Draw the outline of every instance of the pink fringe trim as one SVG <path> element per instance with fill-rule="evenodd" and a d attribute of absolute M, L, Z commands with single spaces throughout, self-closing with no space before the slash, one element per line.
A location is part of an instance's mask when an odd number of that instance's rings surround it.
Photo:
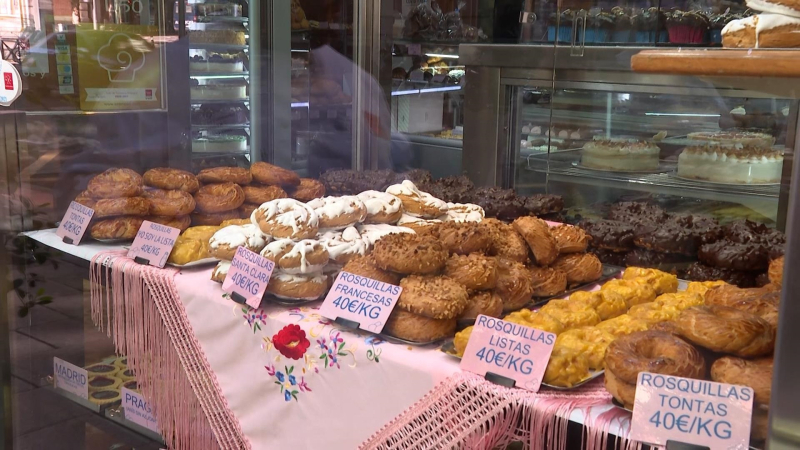
<path fill-rule="evenodd" d="M 136 372 L 140 390 L 150 401 L 166 444 L 171 448 L 179 450 L 215 449 L 251 449 L 250 445 L 221 392 L 215 375 L 211 369 L 192 330 L 173 280 L 177 269 L 160 269 L 135 263 L 121 252 L 103 252 L 93 258 L 90 267 L 92 318 L 96 325 L 113 339 L 117 352 L 128 356 L 128 365 Z"/>
<path fill-rule="evenodd" d="M 419 401 L 373 435 L 361 445 L 362 449 L 392 450 L 397 449 L 455 448 L 487 450 L 504 447 L 514 441 L 523 441 L 527 448 L 564 450 L 566 446 L 568 418 L 576 408 L 588 409 L 607 404 L 611 397 L 604 389 L 602 381 L 597 380 L 573 391 L 541 391 L 535 394 L 519 389 L 510 389 L 495 385 L 474 374 L 460 373 L 445 380 Z M 628 413 L 616 407 L 584 423 L 584 447 L 590 450 L 604 448 L 612 422 L 627 420 Z M 628 450 L 640 450 L 641 445 L 620 437 L 621 448 Z"/>

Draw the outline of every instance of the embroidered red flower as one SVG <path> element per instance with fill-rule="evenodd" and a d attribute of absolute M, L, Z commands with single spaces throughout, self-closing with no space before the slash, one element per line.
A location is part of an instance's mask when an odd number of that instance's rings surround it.
<path fill-rule="evenodd" d="M 298 360 L 302 358 L 307 349 L 310 345 L 309 341 L 306 337 L 305 331 L 295 324 L 289 324 L 272 337 L 272 341 L 276 349 L 284 356 L 291 359 Z"/>

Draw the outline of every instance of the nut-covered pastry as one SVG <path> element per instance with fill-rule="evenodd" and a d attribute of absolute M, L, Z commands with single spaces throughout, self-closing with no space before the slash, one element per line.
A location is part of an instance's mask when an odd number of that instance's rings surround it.
<path fill-rule="evenodd" d="M 396 226 L 385 224 L 360 224 L 355 227 L 371 248 L 379 240 L 385 236 L 392 234 L 407 233 L 414 234 L 414 231 L 406 227 Z"/>
<path fill-rule="evenodd" d="M 754 392 L 754 402 L 758 404 L 770 405 L 773 369 L 773 357 L 749 360 L 733 357 L 726 356 L 717 360 L 712 364 L 710 372 L 711 379 L 717 382 L 731 384 L 749 386 Z"/>
<path fill-rule="evenodd" d="M 372 254 L 378 267 L 382 269 L 404 274 L 428 274 L 437 272 L 443 268 L 448 257 L 448 251 L 434 238 L 412 234 L 404 233 L 402 234 L 391 234 L 380 239 L 375 245 Z"/>
<path fill-rule="evenodd" d="M 394 224 L 400 219 L 403 214 L 402 202 L 399 198 L 389 193 L 371 190 L 357 194 L 359 198 L 364 204 L 368 213 L 363 223 L 370 224 Z"/>
<path fill-rule="evenodd" d="M 112 168 L 92 178 L 89 182 L 87 188 L 88 194 L 93 198 L 106 198 L 133 197 L 141 195 L 142 189 L 142 177 L 137 173 L 132 170 L 123 168 Z"/>
<path fill-rule="evenodd" d="M 533 266 L 529 268 L 532 281 L 534 297 L 551 297 L 565 291 L 567 287 L 567 275 L 564 271 L 550 267 L 543 267 Z"/>
<path fill-rule="evenodd" d="M 530 251 L 523 237 L 510 225 L 492 218 L 482 220 L 481 224 L 489 229 L 491 240 L 489 254 L 493 256 L 501 257 L 523 263 L 528 261 Z"/>
<path fill-rule="evenodd" d="M 455 333 L 457 323 L 456 319 L 434 319 L 406 311 L 400 308 L 394 308 L 383 329 L 384 333 L 390 336 L 415 342 L 426 343 L 436 341 L 451 336 Z"/>
<path fill-rule="evenodd" d="M 234 167 L 212 167 L 214 168 L 203 169 L 198 173 L 197 178 L 201 183 L 234 183 L 240 185 L 246 185 L 251 183 L 253 178 L 249 169 Z"/>
<path fill-rule="evenodd" d="M 144 220 L 144 217 L 125 216 L 113 217 L 115 218 L 104 219 L 93 223 L 90 232 L 91 237 L 95 239 L 107 240 L 124 239 L 134 239 Z"/>
<path fill-rule="evenodd" d="M 325 197 L 312 200 L 306 205 L 314 210 L 319 220 L 319 228 L 324 229 L 340 229 L 352 226 L 363 221 L 367 214 L 366 208 L 363 202 L 356 196 L 343 196 L 339 197 Z"/>
<path fill-rule="evenodd" d="M 295 275 L 283 273 L 278 273 L 272 275 L 267 286 L 267 292 L 280 299 L 297 300 L 315 300 L 321 298 L 325 293 L 328 288 L 327 276 L 320 273 L 304 275 L 300 274 Z"/>
<path fill-rule="evenodd" d="M 201 212 L 211 214 L 234 210 L 240 207 L 244 202 L 244 192 L 240 186 L 231 182 L 214 184 L 208 184 L 201 187 L 194 196 L 197 208 Z"/>
<path fill-rule="evenodd" d="M 754 272 L 737 271 L 708 266 L 698 262 L 690 265 L 684 273 L 683 278 L 695 281 L 715 281 L 720 280 L 744 288 L 755 286 L 755 276 Z"/>
<path fill-rule="evenodd" d="M 143 216 L 147 215 L 150 207 L 150 203 L 146 198 L 140 197 L 121 197 L 123 198 L 103 199 L 98 199 L 94 207 L 95 212 L 93 217 L 100 218 L 125 215 L 132 216 Z"/>
<path fill-rule="evenodd" d="M 397 222 L 397 225 L 403 227 L 413 230 L 416 234 L 429 236 L 438 239 L 438 226 L 443 222 L 437 219 L 425 219 L 413 216 L 404 213 Z"/>
<path fill-rule="evenodd" d="M 559 256 L 553 263 L 552 267 L 566 273 L 567 281 L 570 285 L 582 284 L 597 280 L 602 276 L 602 264 L 594 254 L 588 253 L 572 253 Z"/>
<path fill-rule="evenodd" d="M 558 256 L 558 251 L 556 241 L 550 232 L 549 227 L 545 221 L 534 217 L 519 217 L 511 224 L 514 228 L 525 240 L 533 252 L 537 265 L 544 266 L 548 266 L 554 262 Z"/>
<path fill-rule="evenodd" d="M 253 179 L 260 184 L 269 185 L 277 185 L 287 187 L 298 186 L 302 182 L 297 174 L 289 170 L 264 162 L 256 162 L 251 165 L 250 170 Z"/>
<path fill-rule="evenodd" d="M 433 219 L 442 215 L 447 212 L 447 202 L 436 198 L 426 192 L 420 191 L 414 183 L 406 179 L 402 183 L 389 186 L 386 190 L 387 193 L 397 196 L 403 204 L 403 208 L 407 214 L 428 219 Z"/>
<path fill-rule="evenodd" d="M 281 239 L 268 244 L 263 249 L 261 256 L 274 261 L 281 272 L 291 274 L 308 274 L 322 272 L 329 259 L 329 255 L 327 249 L 319 241 L 306 239 L 296 242 L 290 239 Z"/>
<path fill-rule="evenodd" d="M 560 254 L 585 252 L 587 248 L 590 238 L 582 229 L 574 226 L 562 224 L 554 227 L 550 227 L 550 233 L 555 238 L 557 250 Z"/>
<path fill-rule="evenodd" d="M 636 226 L 645 225 L 653 223 L 657 223 L 666 220 L 668 216 L 666 212 L 658 206 L 643 202 L 620 202 L 611 206 L 609 211 L 608 218 L 613 221 L 618 221 Z"/>
<path fill-rule="evenodd" d="M 531 301 L 534 289 L 530 273 L 524 265 L 518 262 L 502 258 L 497 258 L 497 278 L 495 290 L 494 292 L 500 296 L 503 301 L 504 311 L 512 311 L 523 307 Z"/>
<path fill-rule="evenodd" d="M 143 194 L 149 201 L 149 214 L 159 216 L 183 216 L 191 214 L 195 210 L 196 202 L 192 195 L 187 192 L 176 190 L 170 190 L 155 189 L 151 190 L 145 190 Z"/>
<path fill-rule="evenodd" d="M 634 235 L 635 227 L 624 222 L 607 220 L 584 220 L 579 225 L 591 238 L 591 246 L 595 248 L 610 250 L 617 252 L 627 251 L 633 249 L 634 245 Z"/>
<path fill-rule="evenodd" d="M 191 173 L 183 170 L 167 168 L 153 168 L 143 174 L 143 179 L 144 185 L 156 188 L 168 190 L 180 190 L 192 194 L 199 189 L 199 182 L 195 176 Z"/>
<path fill-rule="evenodd" d="M 462 320 L 467 319 L 475 319 L 479 315 L 483 315 L 498 318 L 502 315 L 503 309 L 503 303 L 501 298 L 495 293 L 491 291 L 475 291 L 470 294 L 467 308 L 461 314 L 458 319 Z"/>
<path fill-rule="evenodd" d="M 217 213 L 208 213 L 196 212 L 191 214 L 191 220 L 192 226 L 218 226 L 223 222 L 227 220 L 236 219 L 240 218 L 238 209 L 228 211 L 224 211 Z"/>
<path fill-rule="evenodd" d="M 371 247 L 371 245 L 368 240 L 363 238 L 359 232 L 355 227 L 349 227 L 341 231 L 330 231 L 323 234 L 319 239 L 320 243 L 327 249 L 330 259 L 338 264 L 343 265 L 356 256 L 364 256 Z"/>
<path fill-rule="evenodd" d="M 258 253 L 264 248 L 268 240 L 255 225 L 250 224 L 248 225 L 231 225 L 223 228 L 218 231 L 210 238 L 209 242 L 210 252 L 212 256 L 223 260 L 232 260 L 236 253 L 238 247 L 242 246 L 253 252 Z"/>
<path fill-rule="evenodd" d="M 463 285 L 470 290 L 483 290 L 492 289 L 496 286 L 497 272 L 497 263 L 495 258 L 485 256 L 481 254 L 459 255 L 454 253 L 447 261 L 445 265 L 444 274 L 459 283 Z"/>
<path fill-rule="evenodd" d="M 397 303 L 397 308 L 434 319 L 452 319 L 458 317 L 468 306 L 468 295 L 466 289 L 461 285 L 447 277 L 434 275 L 410 275 L 400 281 L 400 285 L 403 289 Z"/>
<path fill-rule="evenodd" d="M 463 254 L 467 254 L 479 252 L 483 253 L 487 252 L 491 244 L 491 237 L 489 229 L 479 223 L 463 222 L 446 222 L 437 227 L 439 241 L 450 253 Z"/>
<path fill-rule="evenodd" d="M 319 219 L 313 209 L 305 204 L 293 199 L 277 199 L 263 204 L 252 213 L 251 220 L 260 227 L 263 232 L 276 238 L 289 238 L 295 240 L 307 239 L 316 236 L 319 228 Z"/>
<path fill-rule="evenodd" d="M 191 224 L 191 217 L 187 215 L 182 216 L 149 216 L 145 218 L 147 220 L 151 222 L 156 223 L 178 229 L 182 231 L 186 230 Z"/>
<path fill-rule="evenodd" d="M 764 245 L 757 243 L 737 243 L 723 239 L 719 241 L 701 246 L 698 255 L 698 259 L 704 263 L 719 268 L 740 271 L 763 271 L 768 269 L 769 263 L 769 253 Z"/>
<path fill-rule="evenodd" d="M 343 271 L 391 284 L 398 285 L 400 281 L 400 276 L 394 273 L 383 270 L 377 267 L 377 266 L 371 254 L 367 256 L 358 256 L 353 258 L 346 263 L 342 269 Z"/>
<path fill-rule="evenodd" d="M 306 202 L 310 201 L 316 198 L 320 198 L 325 196 L 326 192 L 325 186 L 320 182 L 316 180 L 308 178 L 300 178 L 299 184 L 293 188 L 287 187 L 289 196 L 299 201 Z"/>
<path fill-rule="evenodd" d="M 775 338 L 774 330 L 770 324 L 759 317 L 752 314 L 728 307 L 716 305 L 707 305 L 689 308 L 683 311 L 675 321 L 679 329 L 681 336 L 694 343 L 713 351 L 744 357 L 753 357 L 767 355 L 773 351 Z"/>
<path fill-rule="evenodd" d="M 245 198 L 245 203 L 257 204 L 258 205 L 277 199 L 287 197 L 287 193 L 279 186 L 248 185 L 250 186 L 242 186 Z"/>

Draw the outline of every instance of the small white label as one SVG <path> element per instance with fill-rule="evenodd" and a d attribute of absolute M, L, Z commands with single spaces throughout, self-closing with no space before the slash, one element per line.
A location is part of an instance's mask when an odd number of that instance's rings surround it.
<path fill-rule="evenodd" d="M 122 399 L 122 406 L 124 409 L 126 420 L 130 421 L 155 432 L 159 433 L 156 420 L 152 413 L 152 408 L 144 399 L 140 394 L 123 387 L 120 392 Z"/>
<path fill-rule="evenodd" d="M 88 378 L 87 371 L 84 369 L 55 357 L 53 358 L 55 387 L 71 393 L 84 399 L 88 399 Z"/>

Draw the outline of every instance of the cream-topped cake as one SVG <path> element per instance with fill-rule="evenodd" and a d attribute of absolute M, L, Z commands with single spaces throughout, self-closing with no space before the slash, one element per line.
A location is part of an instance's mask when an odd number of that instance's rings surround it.
<path fill-rule="evenodd" d="M 749 184 L 776 183 L 780 182 L 784 157 L 782 152 L 770 148 L 752 147 L 727 147 L 714 145 L 712 146 L 698 146 L 688 147 L 679 155 L 677 173 L 680 177 L 717 182 Z"/>
<path fill-rule="evenodd" d="M 701 132 L 689 133 L 687 136 L 688 139 L 696 141 L 704 141 L 703 143 L 718 144 L 724 146 L 753 146 L 765 148 L 771 148 L 775 142 L 775 138 L 767 133 L 738 131 L 719 131 L 717 132 Z"/>
<path fill-rule="evenodd" d="M 775 0 L 771 1 L 767 0 L 747 0 L 746 4 L 748 8 L 758 11 L 796 17 L 800 17 L 800 3 L 796 0 Z"/>
<path fill-rule="evenodd" d="M 722 30 L 722 42 L 724 47 L 733 48 L 793 48 L 800 47 L 800 18 L 781 14 L 763 13 L 729 22 Z"/>
<path fill-rule="evenodd" d="M 593 140 L 588 142 L 582 148 L 581 165 L 585 167 L 590 168 L 613 171 L 645 171 L 658 169 L 660 148 L 656 145 L 648 142 L 642 141 Z"/>

